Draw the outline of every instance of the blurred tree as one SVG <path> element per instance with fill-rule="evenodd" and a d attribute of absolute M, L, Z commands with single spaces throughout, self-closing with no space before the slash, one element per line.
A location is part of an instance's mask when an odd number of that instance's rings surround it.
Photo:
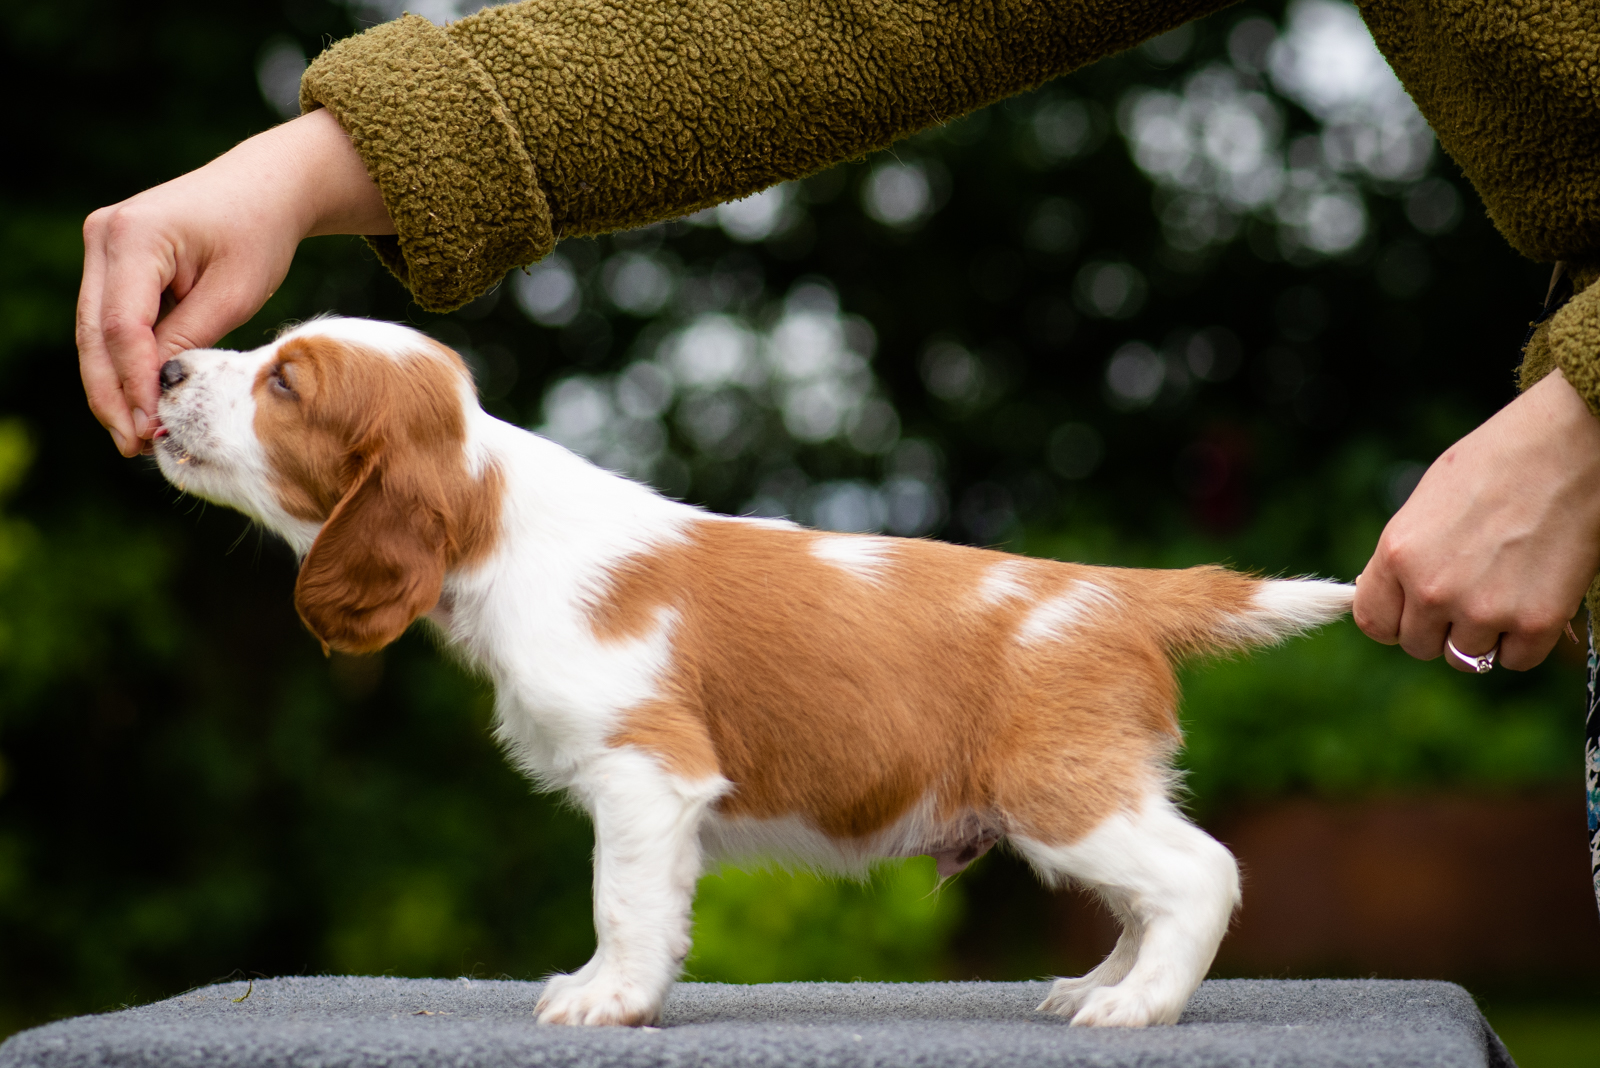
<path fill-rule="evenodd" d="M 1171 566 L 1207 561 L 1351 577 L 1429 459 L 1511 396 L 1516 344 L 1542 293 L 1541 271 L 1505 248 L 1342 2 L 1244 5 L 866 159 L 662 227 L 574 242 L 454 315 L 422 313 L 354 239 L 308 241 L 281 292 L 227 343 L 254 347 L 284 320 L 330 311 L 411 321 L 464 352 L 490 409 L 675 494 L 724 510 L 788 515 L 828 528 L 924 534 L 1094 562 Z M 83 405 L 70 341 L 83 215 L 192 167 L 287 113 L 308 53 L 392 12 L 384 2 L 218 6 L 21 0 L 0 10 L 4 73 L 15 99 L 47 101 L 11 116 L 19 160 L 0 180 L 0 855 L 0 1033 L 50 1016 L 159 996 L 236 971 L 532 975 L 581 963 L 590 948 L 586 823 L 528 790 L 494 750 L 484 689 L 411 635 L 377 658 L 324 660 L 293 616 L 290 556 L 233 515 L 176 498 L 148 463 L 120 463 Z M 1364 641 L 1348 626 L 1256 659 L 1190 671 L 1187 764 L 1196 807 L 1294 791 L 1346 793 L 1423 785 L 1520 786 L 1575 773 L 1579 666 L 1562 660 L 1525 677 L 1466 678 Z M 694 974 L 701 978 L 937 976 L 958 956 L 991 977 L 1027 977 L 1052 967 L 1036 934 L 1042 898 L 1017 862 L 995 856 L 931 897 L 916 864 L 885 874 L 877 892 L 763 874 L 708 877 Z M 417 9 L 441 19 L 461 12 L 436 0 Z"/>

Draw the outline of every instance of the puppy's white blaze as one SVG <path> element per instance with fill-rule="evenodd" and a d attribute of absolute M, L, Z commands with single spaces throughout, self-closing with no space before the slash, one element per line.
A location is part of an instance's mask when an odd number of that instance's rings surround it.
<path fill-rule="evenodd" d="M 424 355 L 430 352 L 423 334 L 400 324 L 375 320 L 355 319 L 329 315 L 315 317 L 288 330 L 277 338 L 277 345 L 299 337 L 323 337 L 356 344 L 398 359 Z"/>
<path fill-rule="evenodd" d="M 1062 637 L 1068 629 L 1083 622 L 1096 613 L 1117 607 L 1118 600 L 1112 592 L 1094 583 L 1081 580 L 1074 582 L 1063 592 L 1040 602 L 1031 610 L 1018 629 L 1016 637 L 1021 644 L 1029 645 Z"/>
<path fill-rule="evenodd" d="M 1356 586 L 1329 580 L 1300 578 L 1265 580 L 1254 591 L 1252 609 L 1233 616 L 1223 628 L 1249 644 L 1271 644 L 1339 618 L 1351 610 Z"/>
<path fill-rule="evenodd" d="M 892 560 L 895 545 L 887 539 L 855 535 L 823 535 L 814 540 L 810 547 L 812 555 L 869 582 L 874 582 L 880 579 Z"/>
<path fill-rule="evenodd" d="M 980 580 L 977 591 L 980 600 L 989 605 L 999 605 L 1011 600 L 1028 598 L 1030 592 L 1022 580 L 1026 572 L 1026 565 L 1019 561 L 1007 560 L 996 564 L 987 569 Z"/>

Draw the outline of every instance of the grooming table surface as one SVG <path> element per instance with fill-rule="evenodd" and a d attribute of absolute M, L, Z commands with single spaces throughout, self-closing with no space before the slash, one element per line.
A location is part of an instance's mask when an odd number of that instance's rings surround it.
<path fill-rule="evenodd" d="M 18 1034 L 0 1047 L 0 1068 L 379 1068 L 558 1068 L 771 1066 L 896 1066 L 1157 1068 L 1347 1066 L 1511 1066 L 1511 1060 L 1464 988 L 1445 982 L 1357 980 L 1272 981 L 1232 980 L 1205 982 L 1177 1026 L 1137 1030 L 1070 1028 L 1058 1017 L 1033 1011 L 1048 989 L 1048 983 L 817 983 L 738 985 L 682 983 L 673 988 L 659 1029 L 538 1026 L 530 1015 L 542 984 L 510 981 L 308 977 L 256 981 L 247 998 L 245 982 L 206 987 L 162 1002 L 103 1015 L 68 1019 Z"/>

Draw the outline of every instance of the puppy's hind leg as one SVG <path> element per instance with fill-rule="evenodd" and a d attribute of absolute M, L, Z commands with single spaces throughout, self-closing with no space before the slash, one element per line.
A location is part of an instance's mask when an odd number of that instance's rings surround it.
<path fill-rule="evenodd" d="M 1114 889 L 1100 887 L 1097 893 L 1122 928 L 1119 937 L 1113 949 L 1101 963 L 1082 976 L 1056 979 L 1045 999 L 1037 1009 L 1070 1017 L 1076 1014 L 1092 991 L 1098 987 L 1115 985 L 1123 979 L 1134 965 L 1143 933 L 1142 923 L 1128 908 L 1126 903 Z M 1055 881 L 1048 874 L 1045 881 Z"/>
<path fill-rule="evenodd" d="M 598 944 L 594 957 L 578 972 L 549 979 L 536 1010 L 541 1023 L 608 1025 L 645 1025 L 658 1019 L 662 1003 L 691 947 L 691 903 L 701 868 L 699 827 L 710 805 L 728 785 L 720 776 L 689 782 L 664 771 L 653 757 L 632 748 L 610 749 L 574 788 L 591 814 L 595 827 L 594 918 Z"/>
<path fill-rule="evenodd" d="M 1055 989 L 1044 1007 L 1073 1014 L 1074 1025 L 1137 1026 L 1175 1023 L 1210 966 L 1239 900 L 1238 867 L 1226 848 L 1187 821 L 1165 797 L 1152 794 L 1135 810 L 1115 814 L 1073 844 L 1062 846 L 1012 837 L 1013 844 L 1047 877 L 1069 876 L 1114 896 L 1128 912 L 1123 937 L 1103 967 L 1108 980 L 1132 956 L 1131 966 L 1113 984 L 1065 990 L 1056 1006 Z"/>

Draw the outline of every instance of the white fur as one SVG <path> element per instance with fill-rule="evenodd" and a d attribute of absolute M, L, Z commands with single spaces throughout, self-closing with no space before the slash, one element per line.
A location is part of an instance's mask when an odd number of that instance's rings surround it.
<path fill-rule="evenodd" d="M 1114 951 L 1099 967 L 1081 978 L 1058 980 L 1040 1009 L 1070 1016 L 1074 1024 L 1125 1026 L 1176 1023 L 1187 1001 L 1208 970 L 1241 896 L 1237 866 L 1227 849 L 1187 821 L 1160 791 L 1153 789 L 1137 810 L 1115 814 L 1071 846 L 1050 846 L 1015 835 L 1009 840 L 1047 882 L 1079 881 L 1099 891 L 1123 923 L 1124 930 Z"/>
<path fill-rule="evenodd" d="M 1355 593 L 1355 586 L 1328 580 L 1299 578 L 1264 581 L 1257 587 L 1253 596 L 1253 610 L 1237 615 L 1223 628 L 1239 641 L 1251 644 L 1270 644 L 1339 618 L 1350 611 Z"/>
<path fill-rule="evenodd" d="M 653 759 L 633 748 L 601 748 L 572 782 L 572 791 L 590 814 L 595 827 L 594 918 L 598 944 L 594 957 L 576 973 L 551 977 L 536 1008 L 542 1022 L 609 1025 L 621 1021 L 649 1023 L 657 1020 L 665 993 L 679 973 L 691 946 L 690 914 L 695 885 L 702 871 L 697 832 L 712 804 L 730 785 L 718 776 L 692 783 L 664 772 Z"/>
<path fill-rule="evenodd" d="M 891 563 L 894 545 L 890 539 L 848 534 L 834 534 L 817 537 L 810 547 L 812 555 L 869 582 L 877 582 Z"/>
<path fill-rule="evenodd" d="M 300 556 L 309 550 L 320 526 L 294 518 L 284 511 L 274 492 L 272 472 L 265 450 L 253 432 L 256 408 L 252 387 L 260 368 L 273 357 L 274 345 L 249 352 L 218 350 L 193 350 L 182 355 L 188 378 L 170 399 L 164 397 L 159 411 L 166 433 L 154 445 L 158 464 L 167 480 L 187 493 L 240 510 L 285 538 Z"/>
<path fill-rule="evenodd" d="M 415 330 L 398 323 L 367 319 L 330 316 L 318 316 L 281 332 L 269 348 L 274 350 L 285 342 L 301 337 L 314 336 L 353 343 L 397 359 L 403 359 L 428 354 L 433 343 Z"/>
<path fill-rule="evenodd" d="M 1007 560 L 993 565 L 986 570 L 979 583 L 977 593 L 981 602 L 990 606 L 1002 604 L 1008 601 L 1026 599 L 1032 594 L 1023 581 L 1027 566 L 1019 561 Z"/>
<path fill-rule="evenodd" d="M 1024 646 L 1060 639 L 1072 628 L 1085 622 L 1097 612 L 1116 607 L 1117 599 L 1113 593 L 1091 582 L 1079 580 L 1072 583 L 1064 592 L 1041 602 L 1032 609 L 1018 628 L 1016 639 Z"/>
<path fill-rule="evenodd" d="M 986 820 L 973 813 L 963 813 L 952 819 L 938 819 L 936 797 L 926 796 L 892 825 L 863 838 L 844 840 L 829 837 L 797 817 L 789 816 L 776 819 L 729 818 L 712 811 L 701 828 L 700 843 L 707 861 L 744 865 L 775 862 L 820 873 L 865 878 L 875 863 L 886 859 L 933 855 L 984 839 L 995 840 L 1004 830 L 996 821 Z"/>
<path fill-rule="evenodd" d="M 627 559 L 679 542 L 707 514 L 598 468 L 555 443 L 484 414 L 465 375 L 458 387 L 466 416 L 467 466 L 477 473 L 492 463 L 503 475 L 499 538 L 487 559 L 445 575 L 441 599 L 428 617 L 454 648 L 495 683 L 498 736 L 519 768 L 545 787 L 566 790 L 594 820 L 596 954 L 578 973 L 552 978 L 537 1010 L 545 1022 L 599 1024 L 653 1020 L 689 949 L 692 890 L 708 859 L 776 854 L 801 864 L 860 874 L 877 858 L 932 853 L 955 871 L 974 846 L 984 848 L 1008 830 L 972 813 L 941 821 L 931 795 L 891 826 L 863 841 L 840 843 L 798 819 L 726 819 L 712 807 L 732 786 L 718 775 L 692 781 L 670 773 L 646 751 L 607 744 L 627 712 L 656 696 L 672 663 L 677 614 L 664 608 L 644 631 L 624 641 L 601 641 L 591 627 L 592 610 L 608 593 L 609 576 Z M 1174 1021 L 1208 967 L 1238 897 L 1238 875 L 1227 850 L 1188 824 L 1155 785 L 1137 810 L 1113 815 L 1072 845 L 1049 845 L 1013 836 L 1010 840 L 1048 881 L 1081 881 L 1103 894 L 1126 926 L 1115 952 L 1088 976 L 1058 982 L 1042 1008 L 1071 1015 L 1075 1023 L 1134 1025 Z M 274 496 L 266 451 L 254 436 L 252 382 L 283 341 L 310 335 L 340 339 L 407 360 L 435 351 L 418 334 L 394 324 L 320 318 L 251 353 L 199 351 L 183 355 L 189 378 L 163 398 L 160 414 L 170 432 L 157 446 L 163 473 L 183 489 L 241 510 L 287 538 L 299 554 L 309 552 L 319 528 L 286 515 Z M 1263 585 L 1253 608 L 1233 621 L 1243 634 L 1275 636 L 1331 618 L 1349 606 L 1348 588 L 1329 583 L 1276 582 Z M 1079 580 L 1030 609 L 1014 636 L 1023 647 L 1058 639 L 1120 605 L 1111 591 Z M 893 540 L 821 534 L 811 546 L 815 556 L 871 583 L 882 582 L 893 562 Z M 989 568 L 976 593 L 989 606 L 1030 597 L 1021 561 Z M 794 528 L 761 520 L 720 520 Z"/>

